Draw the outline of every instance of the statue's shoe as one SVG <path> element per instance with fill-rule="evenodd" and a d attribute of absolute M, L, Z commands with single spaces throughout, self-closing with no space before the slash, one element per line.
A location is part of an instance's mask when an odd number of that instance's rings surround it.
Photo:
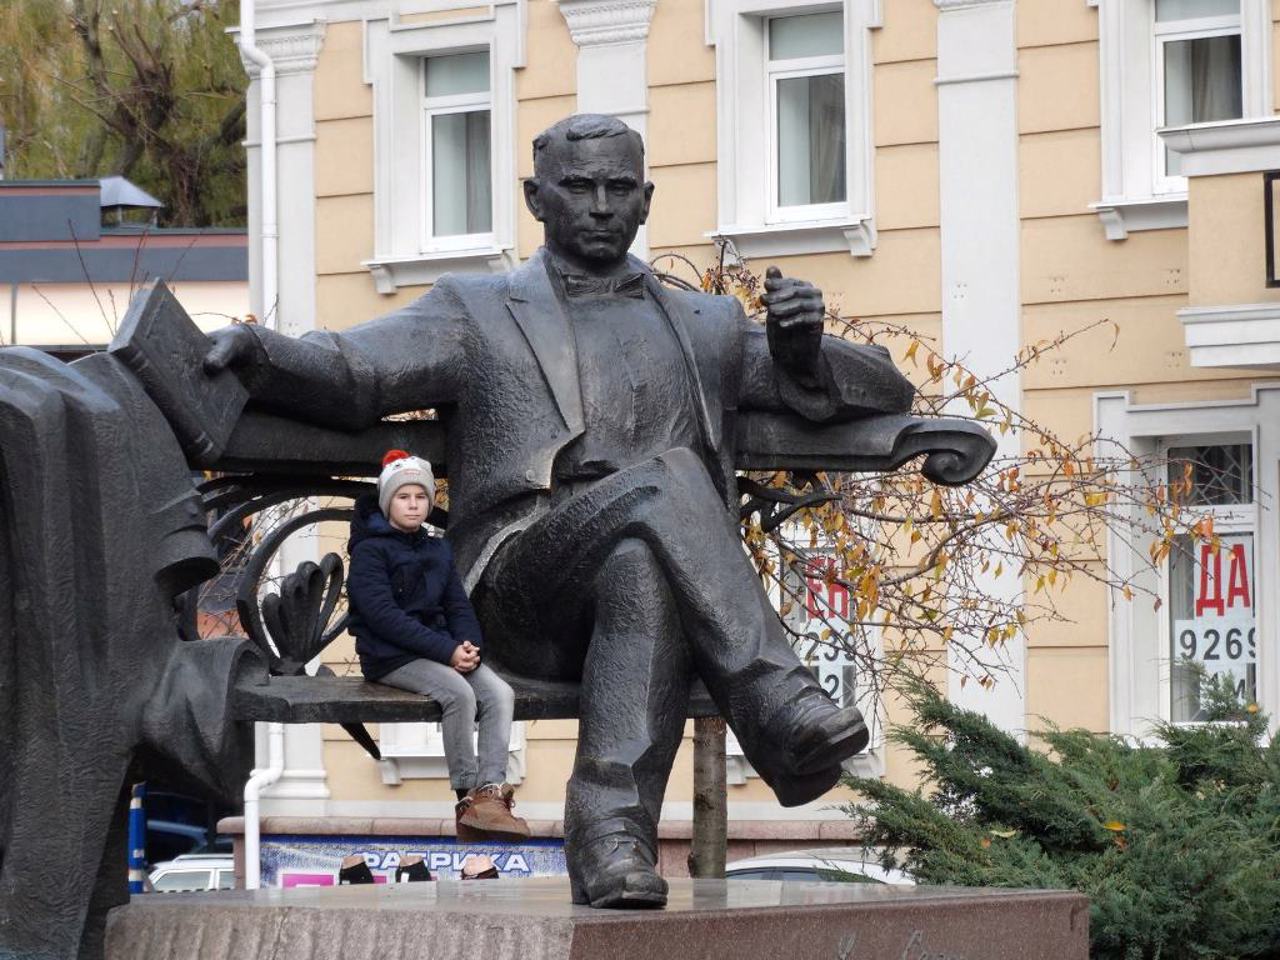
<path fill-rule="evenodd" d="M 861 712 L 855 707 L 840 708 L 823 693 L 813 692 L 800 700 L 780 707 L 765 727 L 766 737 L 789 773 L 800 777 L 828 770 L 866 748 L 870 735 Z"/>
<path fill-rule="evenodd" d="M 607 834 L 569 851 L 568 859 L 572 899 L 575 904 L 586 904 L 594 908 L 631 909 L 661 908 L 666 905 L 668 885 L 657 873 L 652 852 L 637 838 L 625 833 Z"/>
<path fill-rule="evenodd" d="M 839 708 L 823 693 L 813 692 L 778 709 L 764 728 L 762 739 L 767 752 L 753 764 L 784 807 L 797 806 L 815 799 L 831 789 L 840 779 L 842 762 L 866 748 L 870 738 L 864 719 L 855 707 Z"/>
<path fill-rule="evenodd" d="M 797 733 L 790 745 L 792 769 L 799 775 L 815 773 L 839 764 L 864 750 L 869 742 L 870 734 L 861 712 L 855 707 L 836 708 L 832 704 L 830 709 L 822 712 L 816 722 Z"/>

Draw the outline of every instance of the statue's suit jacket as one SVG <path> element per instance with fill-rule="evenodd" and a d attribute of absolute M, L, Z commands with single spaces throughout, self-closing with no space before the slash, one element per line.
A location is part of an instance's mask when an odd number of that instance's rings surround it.
<path fill-rule="evenodd" d="M 401 310 L 342 333 L 312 332 L 297 340 L 254 328 L 264 350 L 244 376 L 256 403 L 292 416 L 346 429 L 365 429 L 387 414 L 435 407 L 446 425 L 451 539 L 468 588 L 474 586 L 497 545 L 547 511 L 556 454 L 586 429 L 571 325 L 547 275 L 543 249 L 509 275 L 446 276 L 427 294 Z M 818 369 L 802 383 L 772 361 L 764 327 L 746 318 L 736 298 L 681 291 L 663 286 L 642 262 L 632 259 L 631 268 L 647 273 L 646 288 L 666 316 L 683 353 L 709 470 L 727 502 L 735 500 L 733 450 L 735 417 L 740 409 L 790 411 L 812 421 L 829 421 L 908 409 L 913 389 L 892 364 L 886 349 L 825 337 Z M 654 371 L 655 377 L 672 377 L 672 371 Z"/>

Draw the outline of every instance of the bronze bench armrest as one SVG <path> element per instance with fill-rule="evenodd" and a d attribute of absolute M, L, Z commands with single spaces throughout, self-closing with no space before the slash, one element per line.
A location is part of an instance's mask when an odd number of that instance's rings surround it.
<path fill-rule="evenodd" d="M 735 467 L 745 470 L 793 470 L 867 472 L 889 472 L 918 456 L 926 456 L 921 470 L 928 479 L 947 485 L 960 485 L 975 478 L 991 459 L 997 445 L 985 428 L 971 421 L 949 418 L 925 418 L 904 414 L 886 414 L 843 423 L 813 424 L 793 416 L 755 412 L 741 416 L 737 426 Z"/>
<path fill-rule="evenodd" d="M 737 421 L 735 467 L 745 470 L 819 470 L 885 473 L 920 455 L 926 456 L 922 471 L 933 481 L 950 485 L 968 482 L 983 469 L 995 451 L 995 442 L 981 424 L 952 418 L 925 418 L 904 414 L 885 414 L 843 423 L 813 424 L 793 415 L 758 412 L 741 413 Z M 241 417 L 216 467 L 233 472 L 291 473 L 302 476 L 377 476 L 385 450 L 395 447 L 410 449 L 432 461 L 437 476 L 446 476 L 444 425 L 439 421 L 387 421 L 359 433 L 346 433 L 250 410 Z"/>

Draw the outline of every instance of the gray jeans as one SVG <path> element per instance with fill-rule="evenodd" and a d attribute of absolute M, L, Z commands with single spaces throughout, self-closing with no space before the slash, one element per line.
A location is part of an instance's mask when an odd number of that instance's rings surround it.
<path fill-rule="evenodd" d="M 381 683 L 427 696 L 439 703 L 442 709 L 442 733 L 452 789 L 469 790 L 487 784 L 505 782 L 514 704 L 513 689 L 492 669 L 482 664 L 469 674 L 461 674 L 450 666 L 426 659 L 415 659 L 379 679 Z M 471 735 L 479 719 L 478 758 Z"/>

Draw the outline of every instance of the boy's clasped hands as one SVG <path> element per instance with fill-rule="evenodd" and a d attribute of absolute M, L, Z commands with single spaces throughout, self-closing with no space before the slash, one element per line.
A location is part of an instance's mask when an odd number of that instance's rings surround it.
<path fill-rule="evenodd" d="M 460 673 L 465 674 L 472 672 L 480 664 L 480 649 L 469 641 L 465 641 L 456 647 L 450 659 L 450 665 Z"/>

